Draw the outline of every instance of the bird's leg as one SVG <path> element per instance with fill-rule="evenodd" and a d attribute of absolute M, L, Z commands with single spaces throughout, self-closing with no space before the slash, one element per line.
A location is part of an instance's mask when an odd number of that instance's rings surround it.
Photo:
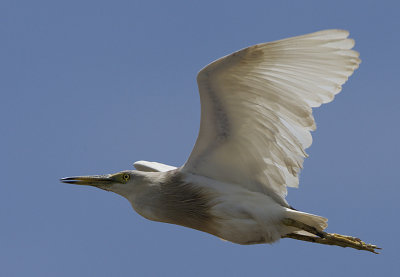
<path fill-rule="evenodd" d="M 287 218 L 286 218 L 282 221 L 284 225 L 297 228 L 308 232 L 316 235 L 321 238 L 324 238 L 327 234 L 326 232 L 317 230 L 316 228 L 305 224 L 299 221 L 293 219 Z"/>
<path fill-rule="evenodd" d="M 313 234 L 317 236 L 310 236 L 293 233 L 288 234 L 282 237 L 285 238 L 289 238 L 311 242 L 316 243 L 322 244 L 333 245 L 344 247 L 350 247 L 355 249 L 369 251 L 378 254 L 375 250 L 380 248 L 375 245 L 369 244 L 364 242 L 359 239 L 354 237 L 320 231 L 313 227 L 296 220 L 286 218 L 282 221 L 284 225 L 297 228 Z"/>

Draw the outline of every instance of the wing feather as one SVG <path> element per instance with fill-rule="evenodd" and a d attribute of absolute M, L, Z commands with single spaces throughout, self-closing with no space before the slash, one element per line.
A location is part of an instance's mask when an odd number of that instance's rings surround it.
<path fill-rule="evenodd" d="M 256 45 L 246 48 L 213 62 L 200 71 L 197 78 L 201 103 L 201 121 L 199 135 L 193 150 L 182 171 L 202 175 L 222 181 L 244 186 L 250 190 L 260 192 L 283 199 L 287 192 L 287 186 L 298 187 L 298 174 L 307 155 L 304 150 L 312 144 L 311 132 L 316 128 L 312 112 L 312 108 L 331 101 L 360 63 L 359 54 L 351 49 L 354 45 L 354 40 L 348 38 L 349 32 L 341 30 L 327 30 L 300 36 Z"/>
<path fill-rule="evenodd" d="M 156 162 L 142 161 L 137 161 L 133 164 L 136 169 L 140 171 L 153 172 L 164 172 L 173 170 L 177 169 L 176 167 L 160 163 Z"/>

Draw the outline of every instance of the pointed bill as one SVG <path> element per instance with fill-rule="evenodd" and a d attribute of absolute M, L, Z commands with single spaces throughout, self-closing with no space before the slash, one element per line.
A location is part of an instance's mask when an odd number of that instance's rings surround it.
<path fill-rule="evenodd" d="M 86 185 L 98 187 L 98 186 L 111 185 L 111 184 L 116 181 L 109 175 L 94 175 L 90 176 L 82 176 L 68 177 L 60 179 L 61 182 L 66 183 L 80 185 Z"/>

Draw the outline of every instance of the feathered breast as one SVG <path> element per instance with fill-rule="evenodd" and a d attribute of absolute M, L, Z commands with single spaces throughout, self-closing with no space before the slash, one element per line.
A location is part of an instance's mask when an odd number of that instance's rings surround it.
<path fill-rule="evenodd" d="M 165 222 L 179 225 L 195 229 L 216 235 L 214 218 L 210 212 L 212 205 L 213 195 L 202 188 L 190 183 L 184 182 L 180 172 L 176 170 L 169 172 L 164 182 L 160 185 L 161 205 L 163 208 L 162 214 Z"/>

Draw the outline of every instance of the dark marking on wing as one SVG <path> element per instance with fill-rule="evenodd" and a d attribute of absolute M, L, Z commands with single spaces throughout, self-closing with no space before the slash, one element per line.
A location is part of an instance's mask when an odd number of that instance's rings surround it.
<path fill-rule="evenodd" d="M 206 76 L 208 77 L 205 86 L 213 106 L 214 106 L 214 115 L 216 127 L 217 137 L 217 141 L 221 142 L 225 141 L 228 137 L 230 129 L 230 125 L 228 117 L 224 108 L 220 100 L 220 99 L 214 89 L 210 84 L 210 78 L 209 76 L 212 71 L 211 72 L 207 72 Z"/>

